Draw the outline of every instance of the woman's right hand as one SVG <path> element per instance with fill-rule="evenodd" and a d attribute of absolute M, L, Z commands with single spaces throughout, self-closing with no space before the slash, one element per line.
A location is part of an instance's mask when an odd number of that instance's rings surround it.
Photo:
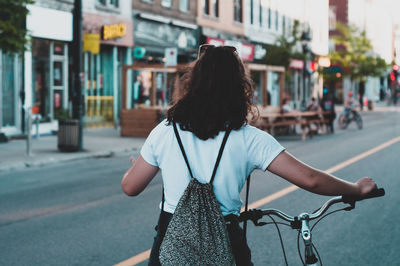
<path fill-rule="evenodd" d="M 376 183 L 370 178 L 368 177 L 364 177 L 360 179 L 355 183 L 358 185 L 360 195 L 359 193 L 359 195 L 363 197 L 364 196 L 371 192 L 373 190 L 377 188 L 377 187 Z"/>

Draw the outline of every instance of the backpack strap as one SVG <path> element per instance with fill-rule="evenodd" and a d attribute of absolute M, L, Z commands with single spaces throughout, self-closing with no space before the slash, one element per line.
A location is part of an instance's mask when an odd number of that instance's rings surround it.
<path fill-rule="evenodd" d="M 246 190 L 246 194 L 245 211 L 249 210 L 248 209 L 248 202 L 250 186 L 250 174 L 247 179 Z M 245 241 L 248 241 L 246 240 L 247 226 L 247 220 L 245 220 L 243 226 L 244 236 L 246 236 L 242 239 Z"/>
<path fill-rule="evenodd" d="M 194 178 L 188 161 L 182 142 L 177 129 L 176 123 L 173 121 L 172 121 L 175 134 L 176 137 L 180 148 L 182 153 L 187 166 L 190 174 L 191 178 Z"/>
<path fill-rule="evenodd" d="M 231 131 L 231 130 L 230 126 L 226 131 L 221 145 L 219 151 L 218 155 L 214 168 L 210 182 L 212 184 L 216 174 L 217 169 L 221 159 L 225 144 L 226 144 L 228 137 Z"/>

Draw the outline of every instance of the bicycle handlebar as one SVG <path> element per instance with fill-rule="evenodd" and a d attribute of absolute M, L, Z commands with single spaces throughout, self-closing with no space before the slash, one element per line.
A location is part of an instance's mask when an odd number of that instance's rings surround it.
<path fill-rule="evenodd" d="M 360 200 L 367 199 L 376 197 L 380 197 L 385 195 L 385 190 L 382 188 L 379 188 L 375 189 L 365 196 L 364 197 L 356 196 L 342 196 L 342 201 L 345 203 L 349 203 L 357 201 L 362 201 Z"/>
<path fill-rule="evenodd" d="M 385 196 L 385 190 L 382 188 L 372 190 L 368 195 L 363 197 L 355 196 L 340 196 L 334 197 L 330 199 L 321 206 L 316 212 L 311 214 L 305 213 L 299 215 L 295 217 L 288 215 L 279 210 L 275 209 L 252 209 L 241 213 L 239 217 L 239 221 L 241 222 L 249 220 L 252 220 L 255 225 L 265 225 L 264 224 L 257 221 L 266 215 L 274 215 L 280 218 L 289 222 L 293 222 L 301 220 L 311 220 L 316 219 L 320 217 L 328 210 L 331 205 L 342 202 L 345 203 L 350 204 L 353 209 L 356 201 L 360 201 L 366 199 L 377 197 Z"/>

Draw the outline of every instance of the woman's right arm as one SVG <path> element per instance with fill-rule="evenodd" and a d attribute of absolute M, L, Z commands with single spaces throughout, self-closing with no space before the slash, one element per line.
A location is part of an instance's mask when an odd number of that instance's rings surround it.
<path fill-rule="evenodd" d="M 327 173 L 311 167 L 308 165 L 298 160 L 287 152 L 283 151 L 271 162 L 267 169 L 271 172 L 304 189 L 314 193 L 328 196 L 339 195 L 351 195 L 364 196 L 377 187 L 375 183 L 371 178 L 366 177 L 359 179 L 355 184 L 341 179 Z"/>

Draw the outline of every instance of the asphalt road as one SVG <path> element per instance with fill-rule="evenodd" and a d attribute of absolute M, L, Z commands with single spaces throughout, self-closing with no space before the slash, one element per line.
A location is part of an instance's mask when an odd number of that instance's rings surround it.
<path fill-rule="evenodd" d="M 129 156 L 125 154 L 110 158 L 85 160 L 17 171 L 0 173 L 0 265 L 111 265 L 116 264 L 149 249 L 155 234 L 154 228 L 159 214 L 158 205 L 161 198 L 161 179 L 159 174 L 139 197 L 133 198 L 125 196 L 120 189 L 120 181 L 123 174 L 130 165 Z M 380 186 L 386 188 L 386 196 L 378 199 L 366 200 L 357 204 L 356 209 L 350 212 L 340 212 L 327 217 L 318 224 L 313 232 L 314 243 L 320 254 L 324 265 L 400 265 L 400 229 L 399 224 L 400 188 L 399 167 L 400 141 L 338 170 L 333 174 L 353 182 L 363 176 L 373 177 Z M 400 113 L 392 112 L 363 113 L 364 129 L 358 130 L 353 124 L 346 130 L 337 130 L 334 135 L 321 136 L 302 142 L 299 137 L 284 137 L 278 138 L 288 151 L 312 166 L 325 170 L 365 152 L 400 135 Z M 255 227 L 249 223 L 248 230 L 248 239 L 255 265 L 284 265 L 281 249 L 275 226 Z M 280 209 L 292 215 L 315 210 L 329 198 L 309 193 L 300 189 L 262 206 Z M 250 203 L 262 198 L 291 185 L 285 181 L 269 173 L 257 171 L 253 173 L 250 197 Z M 281 229 L 289 265 L 301 265 L 297 252 L 297 232 L 282 225 Z"/>

